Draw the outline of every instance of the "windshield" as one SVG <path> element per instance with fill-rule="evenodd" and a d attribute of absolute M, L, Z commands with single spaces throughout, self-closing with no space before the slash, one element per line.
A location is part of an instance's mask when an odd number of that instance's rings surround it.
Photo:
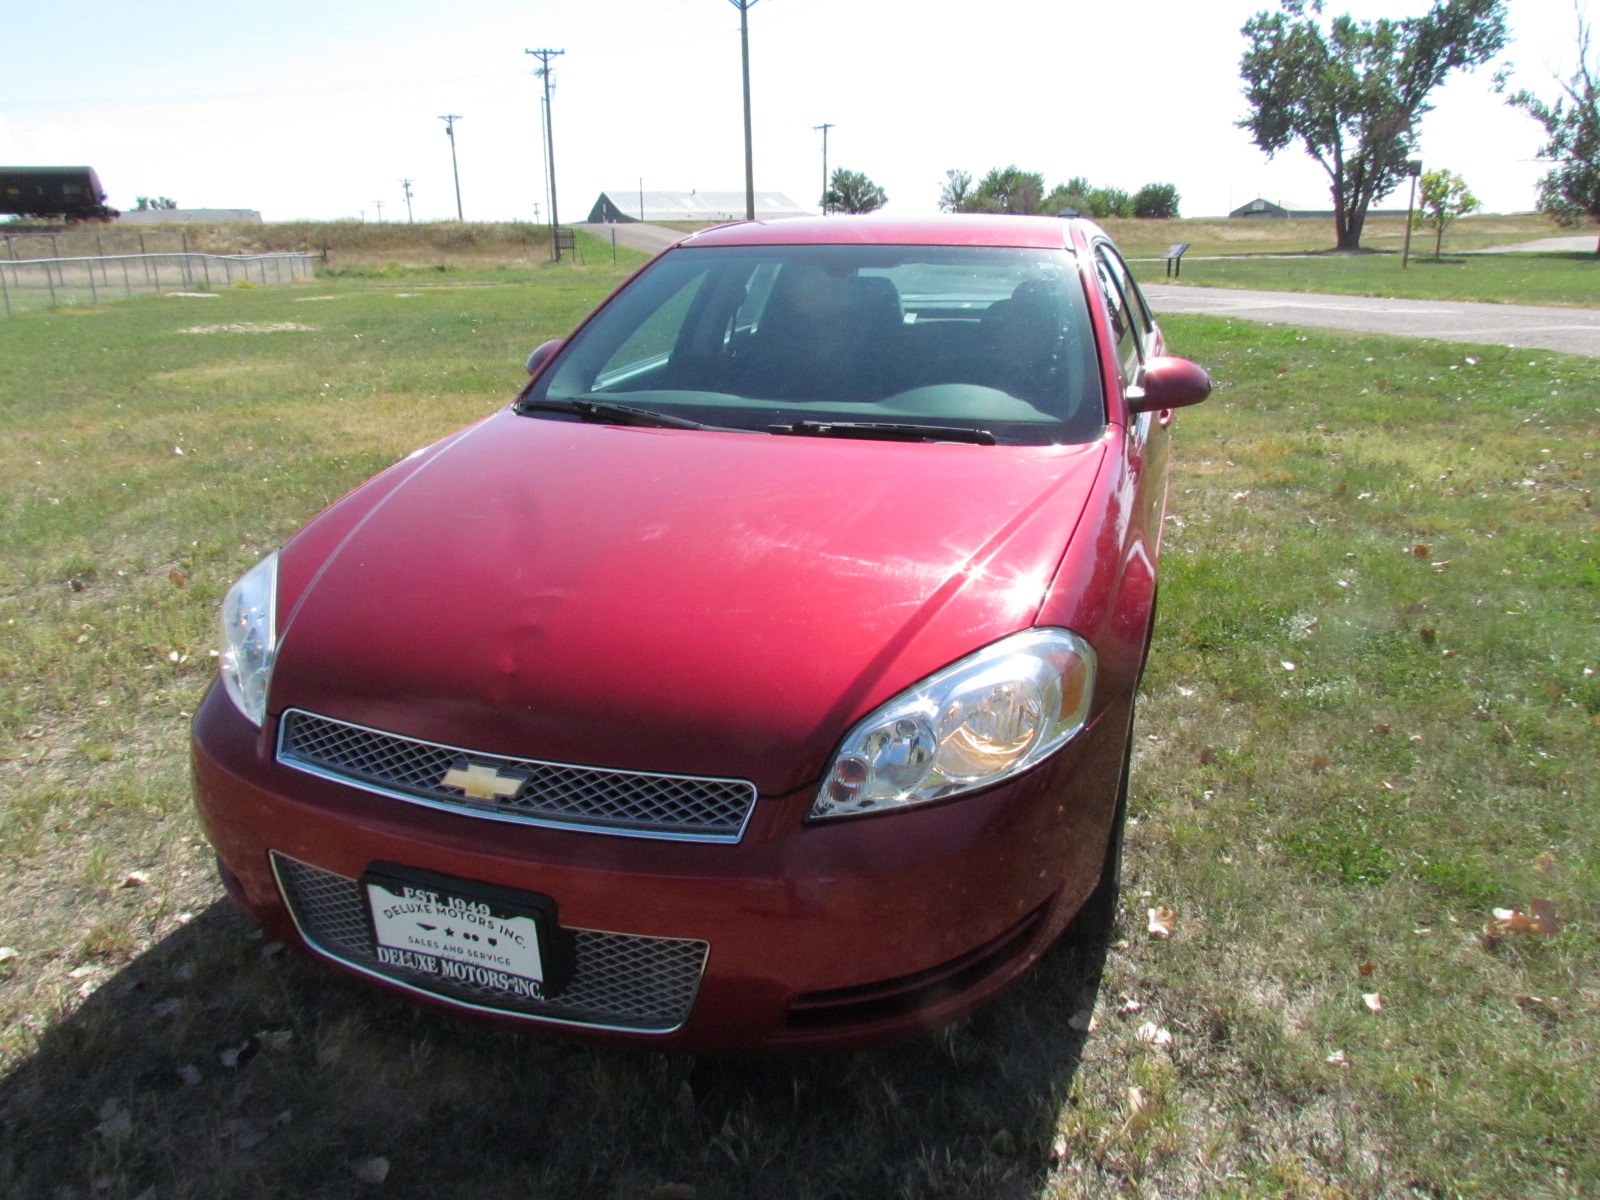
<path fill-rule="evenodd" d="M 1001 444 L 1045 444 L 1090 441 L 1104 429 L 1104 403 L 1090 323 L 1074 258 L 1065 251 L 979 247 L 827 246 L 685 247 L 672 250 L 641 274 L 571 341 L 523 400 L 621 404 L 723 427 L 756 430 L 821 422 L 900 424 L 991 432 Z"/>

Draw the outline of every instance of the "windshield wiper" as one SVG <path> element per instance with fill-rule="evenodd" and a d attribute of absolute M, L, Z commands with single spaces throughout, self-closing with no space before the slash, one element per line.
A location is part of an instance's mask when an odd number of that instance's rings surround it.
<path fill-rule="evenodd" d="M 576 416 L 583 420 L 615 424 L 652 427 L 703 430 L 715 430 L 721 427 L 704 424 L 693 420 L 651 410 L 609 403 L 584 400 L 546 400 L 522 401 L 515 409 L 520 414 L 538 411 L 558 412 Z"/>
<path fill-rule="evenodd" d="M 769 431 L 776 434 L 885 440 L 962 442 L 980 445 L 996 445 L 996 439 L 990 431 L 976 428 L 950 427 L 900 423 L 798 421 L 792 424 L 768 426 Z"/>

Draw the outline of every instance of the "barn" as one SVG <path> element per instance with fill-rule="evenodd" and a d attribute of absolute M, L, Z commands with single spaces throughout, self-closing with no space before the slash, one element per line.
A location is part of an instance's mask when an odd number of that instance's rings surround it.
<path fill-rule="evenodd" d="M 687 192 L 643 191 L 636 188 L 602 191 L 586 218 L 589 223 L 670 222 L 704 223 L 744 219 L 746 211 L 746 197 L 744 191 Z M 757 191 L 754 195 L 755 218 L 765 220 L 818 215 L 800 207 L 782 193 Z"/>

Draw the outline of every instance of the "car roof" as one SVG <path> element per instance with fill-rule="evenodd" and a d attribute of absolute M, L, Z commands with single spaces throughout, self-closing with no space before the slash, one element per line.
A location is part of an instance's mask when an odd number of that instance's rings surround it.
<path fill-rule="evenodd" d="M 717 226 L 695 233 L 679 244 L 686 247 L 822 244 L 943 245 L 1011 247 L 1047 249 L 1070 248 L 1072 227 L 1081 226 L 1089 237 L 1100 232 L 1091 223 L 1071 218 L 977 214 L 961 214 L 923 217 L 839 216 L 750 221 Z"/>

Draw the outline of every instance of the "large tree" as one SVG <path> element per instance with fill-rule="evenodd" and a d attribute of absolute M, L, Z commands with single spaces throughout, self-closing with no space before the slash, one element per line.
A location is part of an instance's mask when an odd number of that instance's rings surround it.
<path fill-rule="evenodd" d="M 1501 49 L 1507 39 L 1504 0 L 1436 0 L 1424 16 L 1359 22 L 1345 14 L 1324 22 L 1321 0 L 1280 0 L 1279 11 L 1260 11 L 1242 28 L 1249 45 L 1240 63 L 1251 113 L 1239 122 L 1270 157 L 1296 141 L 1327 171 L 1334 207 L 1338 249 L 1357 250 L 1369 206 L 1405 180 L 1420 118 L 1432 108 L 1427 99 L 1451 71 L 1481 65 Z"/>
<path fill-rule="evenodd" d="M 833 172 L 829 187 L 821 200 L 825 211 L 857 214 L 874 212 L 886 203 L 887 198 L 883 189 L 871 181 L 864 173 L 838 168 Z"/>
<path fill-rule="evenodd" d="M 979 183 L 967 200 L 963 211 L 1023 214 L 1038 214 L 1045 194 L 1043 174 L 1023 171 L 1013 164 L 1003 169 L 993 168 Z"/>
<path fill-rule="evenodd" d="M 1591 29 L 1580 13 L 1578 19 L 1578 66 L 1571 80 L 1561 85 L 1563 93 L 1550 105 L 1524 89 L 1511 97 L 1512 104 L 1525 110 L 1545 127 L 1548 140 L 1540 155 L 1557 164 L 1541 183 L 1540 208 L 1556 216 L 1564 224 L 1576 224 L 1585 217 L 1600 221 L 1600 61 L 1591 63 Z M 1595 252 L 1600 255 L 1600 239 Z"/>

